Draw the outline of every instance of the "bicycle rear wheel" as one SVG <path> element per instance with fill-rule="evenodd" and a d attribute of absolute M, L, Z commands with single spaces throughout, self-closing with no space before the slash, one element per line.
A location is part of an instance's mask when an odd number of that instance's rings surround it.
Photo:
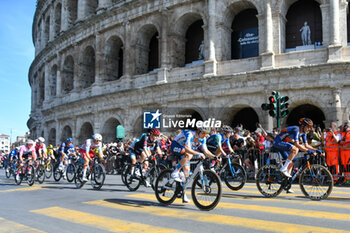
<path fill-rule="evenodd" d="M 36 170 L 37 179 L 40 184 L 42 184 L 44 182 L 45 178 L 45 169 L 44 165 L 40 164 Z"/>
<path fill-rule="evenodd" d="M 299 183 L 301 190 L 305 196 L 313 200 L 321 200 L 325 199 L 329 196 L 332 191 L 334 183 L 333 178 L 331 174 L 325 166 L 314 164 L 309 167 L 311 168 L 306 167 L 301 173 L 300 176 Z"/>
<path fill-rule="evenodd" d="M 106 174 L 105 171 L 104 166 L 102 164 L 98 164 L 94 166 L 93 165 L 91 176 L 91 184 L 93 188 L 93 189 L 98 190 L 103 186 L 105 179 Z"/>
<path fill-rule="evenodd" d="M 53 167 L 51 163 L 46 163 L 45 166 L 45 176 L 48 180 L 52 175 L 53 171 Z"/>
<path fill-rule="evenodd" d="M 177 182 L 175 182 L 171 177 L 171 173 L 174 171 L 170 169 L 166 169 L 161 172 L 157 178 L 155 182 L 155 195 L 157 199 L 160 203 L 165 205 L 169 205 L 174 202 L 176 198 L 177 190 Z"/>
<path fill-rule="evenodd" d="M 259 191 L 266 197 L 275 197 L 281 193 L 283 189 L 282 181 L 283 179 L 283 175 L 279 168 L 277 166 L 273 165 L 265 165 L 259 169 L 256 179 L 256 184 Z"/>
<path fill-rule="evenodd" d="M 199 172 L 194 178 L 194 180 L 192 186 L 191 195 L 195 205 L 200 209 L 209 211 L 215 208 L 219 202 L 222 194 L 222 188 L 221 181 L 217 174 L 214 172 L 210 170 L 204 170 L 202 176 Z M 201 185 L 201 187 L 197 186 L 198 181 Z"/>
<path fill-rule="evenodd" d="M 155 190 L 155 183 L 157 178 L 162 171 L 166 169 L 166 168 L 163 164 L 159 164 L 155 166 L 154 166 L 151 168 L 147 177 L 147 179 L 151 185 L 153 190 Z"/>
<path fill-rule="evenodd" d="M 231 162 L 232 172 L 229 166 L 227 166 L 225 173 L 224 180 L 227 186 L 232 190 L 239 190 L 243 187 L 246 182 L 247 178 L 245 169 L 240 165 L 236 163 L 232 163 Z"/>
<path fill-rule="evenodd" d="M 6 178 L 10 178 L 11 174 L 11 169 L 12 169 L 10 165 L 6 165 L 8 166 L 5 166 L 5 172 Z"/>
<path fill-rule="evenodd" d="M 121 174 L 121 179 L 124 184 L 125 186 L 126 184 L 125 179 L 125 175 L 127 172 L 131 172 L 129 171 L 130 167 L 128 165 L 130 164 L 127 164 L 123 166 Z"/>
<path fill-rule="evenodd" d="M 29 165 L 28 168 L 28 170 L 26 174 L 27 178 L 27 182 L 29 186 L 32 186 L 34 184 L 35 176 L 35 170 L 33 165 Z"/>
<path fill-rule="evenodd" d="M 54 180 L 58 182 L 61 178 L 62 177 L 62 173 L 59 168 L 59 164 L 57 164 L 54 168 L 53 174 Z"/>
<path fill-rule="evenodd" d="M 136 166 L 133 174 L 131 171 L 132 164 L 128 164 L 124 176 L 124 178 L 125 184 L 130 191 L 135 191 L 140 187 L 141 183 L 141 177 L 137 177 L 134 173 L 137 168 Z"/>
<path fill-rule="evenodd" d="M 67 181 L 69 182 L 73 182 L 75 178 L 76 174 L 75 173 L 75 165 L 71 163 L 67 165 L 66 173 Z"/>
<path fill-rule="evenodd" d="M 76 188 L 80 189 L 80 188 L 84 186 L 85 182 L 83 180 L 83 168 L 82 166 L 78 166 L 75 177 L 74 181 L 76 186 Z"/>

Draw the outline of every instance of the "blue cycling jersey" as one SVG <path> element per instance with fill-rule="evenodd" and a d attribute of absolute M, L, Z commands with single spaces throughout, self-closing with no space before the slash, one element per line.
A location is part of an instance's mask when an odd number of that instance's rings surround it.
<path fill-rule="evenodd" d="M 66 154 L 70 153 L 69 152 L 69 150 L 74 150 L 74 145 L 72 144 L 69 146 L 67 146 L 67 145 L 64 141 L 59 148 L 58 151 L 60 154 L 62 151 Z"/>
<path fill-rule="evenodd" d="M 206 138 L 201 139 L 203 138 L 196 137 L 196 132 L 192 130 L 183 130 L 182 132 L 175 137 L 174 141 L 178 143 L 181 146 L 186 147 L 190 147 L 190 148 L 195 150 L 199 149 L 200 146 L 205 146 L 206 144 Z"/>
<path fill-rule="evenodd" d="M 275 137 L 275 141 L 280 141 L 289 142 L 293 140 L 296 142 L 299 141 L 299 127 L 297 126 L 291 126 L 281 130 L 281 132 Z"/>
<path fill-rule="evenodd" d="M 9 155 L 9 158 L 14 158 L 12 157 L 18 156 L 18 152 L 16 150 L 12 150 Z"/>

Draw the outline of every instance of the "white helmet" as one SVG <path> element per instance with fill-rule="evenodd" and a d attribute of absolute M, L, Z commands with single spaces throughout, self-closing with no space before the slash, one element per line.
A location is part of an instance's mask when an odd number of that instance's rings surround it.
<path fill-rule="evenodd" d="M 46 140 L 42 137 L 39 137 L 38 140 L 39 142 L 44 143 L 45 141 Z"/>
<path fill-rule="evenodd" d="M 206 127 L 202 126 L 204 127 L 198 127 L 199 130 L 204 133 L 208 133 L 208 135 L 211 131 L 211 128 L 210 127 Z"/>
<path fill-rule="evenodd" d="M 95 134 L 91 137 L 95 140 L 102 141 L 102 135 L 97 133 Z"/>

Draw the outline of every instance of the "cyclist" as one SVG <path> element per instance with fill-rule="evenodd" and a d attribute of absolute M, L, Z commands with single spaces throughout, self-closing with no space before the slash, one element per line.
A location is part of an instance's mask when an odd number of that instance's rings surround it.
<path fill-rule="evenodd" d="M 11 151 L 9 155 L 9 161 L 11 165 L 13 160 L 14 161 L 18 159 L 19 151 L 19 147 L 17 147 Z"/>
<path fill-rule="evenodd" d="M 55 152 L 52 144 L 51 144 L 47 147 L 47 151 L 48 159 L 52 159 L 52 160 L 56 161 L 55 154 Z"/>
<path fill-rule="evenodd" d="M 40 158 L 47 158 L 47 149 L 45 143 L 44 145 L 45 139 L 43 137 L 39 137 L 36 141 L 35 147 L 36 153 L 39 157 Z"/>
<path fill-rule="evenodd" d="M 218 157 L 217 167 L 219 167 L 221 162 L 221 158 L 220 155 L 227 157 L 227 154 L 232 153 L 234 152 L 230 144 L 230 138 L 233 132 L 233 130 L 230 126 L 224 125 L 221 129 L 221 133 L 214 134 L 209 137 L 206 141 L 207 147 L 210 152 L 214 154 Z"/>
<path fill-rule="evenodd" d="M 196 130 L 184 130 L 179 133 L 171 144 L 171 150 L 173 154 L 177 157 L 181 159 L 176 168 L 171 175 L 173 179 L 179 182 L 182 182 L 182 179 L 180 177 L 180 170 L 182 169 L 185 177 L 188 177 L 190 170 L 190 165 L 189 161 L 193 158 L 200 158 L 204 159 L 206 154 L 210 158 L 216 157 L 208 149 L 206 145 L 206 136 L 210 133 L 211 129 L 208 127 L 200 127 Z M 188 204 L 189 200 L 184 191 L 183 198 L 183 202 Z"/>
<path fill-rule="evenodd" d="M 68 163 L 66 159 L 68 154 L 74 154 L 74 150 L 73 139 L 71 138 L 67 138 L 66 141 L 61 144 L 58 150 L 58 153 L 60 157 L 59 171 L 63 171 L 63 179 L 66 179 L 66 171 L 65 173 Z"/>
<path fill-rule="evenodd" d="M 140 139 L 136 139 L 130 146 L 129 150 L 131 162 L 132 164 L 136 164 L 136 160 L 139 156 L 138 161 L 141 163 L 145 162 L 144 163 L 144 169 L 147 170 L 148 168 L 148 163 L 146 159 L 151 156 L 152 152 L 152 151 L 157 153 L 160 157 L 163 154 L 160 148 L 158 138 L 160 135 L 160 130 L 158 129 L 151 129 L 149 134 L 145 133 L 141 135 Z M 141 176 L 140 171 L 136 170 L 134 175 Z M 131 174 L 134 174 L 134 166 L 132 166 L 131 170 Z M 146 180 L 146 186 L 150 188 L 150 185 Z"/>
<path fill-rule="evenodd" d="M 16 180 L 18 180 L 20 179 L 19 174 L 20 171 L 23 166 L 23 164 L 22 164 L 24 159 L 29 159 L 30 156 L 32 160 L 35 161 L 36 157 L 36 153 L 34 144 L 35 144 L 33 140 L 29 139 L 26 142 L 26 144 L 20 147 L 19 152 L 19 164 L 16 177 Z M 29 171 L 29 173 L 31 172 L 33 171 Z"/>
<path fill-rule="evenodd" d="M 92 139 L 87 139 L 84 144 L 80 147 L 80 153 L 82 156 L 84 160 L 83 171 L 83 180 L 84 182 L 88 181 L 87 177 L 86 176 L 87 168 L 89 163 L 95 155 L 95 153 L 98 155 L 102 163 L 105 163 L 105 160 L 103 159 L 102 140 L 102 135 L 98 133 L 97 133 L 93 135 L 92 134 Z"/>
<path fill-rule="evenodd" d="M 308 118 L 301 118 L 299 121 L 299 126 L 291 126 L 284 129 L 276 136 L 274 140 L 273 147 L 274 148 L 281 152 L 284 159 L 287 159 L 284 165 L 280 169 L 283 174 L 288 177 L 291 177 L 290 173 L 288 170 L 290 164 L 300 150 L 306 152 L 310 154 L 314 154 L 316 149 L 307 144 L 306 135 L 309 131 L 313 124 L 312 120 Z M 300 133 L 304 134 L 305 136 L 303 137 L 304 145 L 299 143 L 299 139 Z"/>

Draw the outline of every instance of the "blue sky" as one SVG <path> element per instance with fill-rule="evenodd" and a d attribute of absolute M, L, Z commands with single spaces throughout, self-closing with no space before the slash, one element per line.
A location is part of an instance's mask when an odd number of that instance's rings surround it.
<path fill-rule="evenodd" d="M 31 103 L 31 90 L 28 81 L 28 73 L 30 65 L 34 58 L 34 46 L 32 40 L 32 23 L 35 10 L 36 0 L 0 0 L 0 104 L 1 108 L 0 117 L 0 133 L 11 135 L 12 128 L 12 139 L 15 140 L 17 136 L 24 135 L 28 130 L 26 123 L 29 118 Z"/>

